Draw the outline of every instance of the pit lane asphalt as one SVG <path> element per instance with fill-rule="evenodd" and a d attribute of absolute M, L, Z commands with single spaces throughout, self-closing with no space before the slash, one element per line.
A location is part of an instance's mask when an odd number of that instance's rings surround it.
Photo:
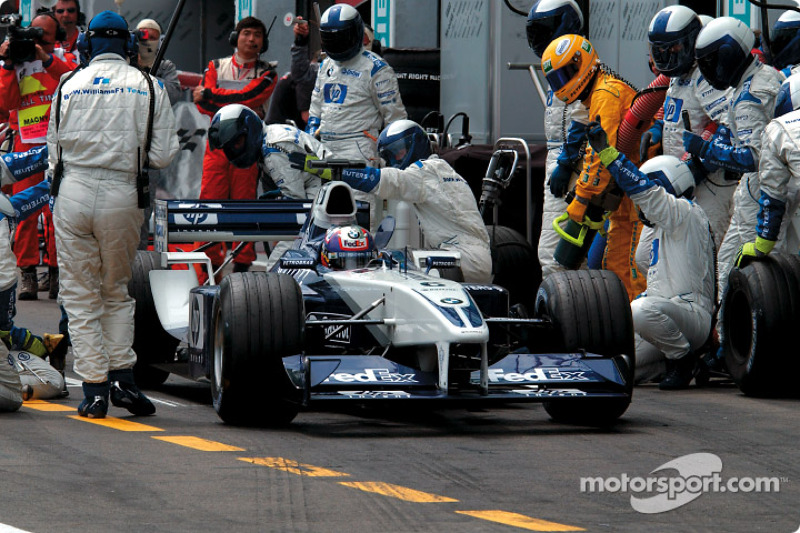
<path fill-rule="evenodd" d="M 359 532 L 664 531 L 795 532 L 800 524 L 799 400 L 748 399 L 730 385 L 663 393 L 653 386 L 637 387 L 633 404 L 615 428 L 602 430 L 552 423 L 540 405 L 528 404 L 444 410 L 374 409 L 350 405 L 346 409 L 301 413 L 289 429 L 273 430 L 224 426 L 213 411 L 208 386 L 173 377 L 151 395 L 158 409 L 156 416 L 136 418 L 113 406 L 104 425 L 73 417 L 82 392 L 75 386 L 66 400 L 26 404 L 18 413 L 0 414 L 0 533 L 20 530 L 34 532 L 184 531 Z M 677 475 L 674 470 L 655 471 L 667 462 L 698 453 L 712 454 L 721 460 L 723 483 L 732 479 L 776 478 L 780 486 L 771 492 L 703 491 L 692 501 L 672 510 L 649 515 L 635 511 L 630 501 L 658 494 L 618 489 L 619 480 Z M 55 330 L 59 314 L 55 301 L 18 302 L 17 323 L 38 332 Z M 581 478 L 603 478 L 607 492 L 581 490 Z"/>

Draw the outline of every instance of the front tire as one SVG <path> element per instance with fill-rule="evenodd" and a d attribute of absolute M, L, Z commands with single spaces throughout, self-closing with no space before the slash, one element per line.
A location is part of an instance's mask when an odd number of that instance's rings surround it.
<path fill-rule="evenodd" d="M 292 422 L 299 410 L 299 394 L 289 378 L 282 361 L 283 357 L 301 353 L 304 334 L 304 310 L 300 287 L 291 276 L 280 273 L 249 272 L 229 274 L 221 281 L 219 299 L 214 312 L 213 327 L 211 383 L 213 405 L 221 419 L 227 423 L 239 425 L 279 426 Z"/>
<path fill-rule="evenodd" d="M 558 271 L 548 276 L 540 285 L 535 304 L 535 316 L 551 319 L 558 333 L 554 343 L 558 351 L 573 352 L 581 350 L 608 356 L 627 355 L 630 363 L 627 368 L 619 368 L 629 384 L 628 398 L 594 399 L 590 400 L 572 399 L 544 402 L 544 408 L 554 421 L 597 426 L 611 425 L 625 412 L 630 404 L 633 385 L 635 355 L 633 322 L 627 292 L 622 282 L 613 272 L 606 270 Z"/>
<path fill-rule="evenodd" d="M 508 290 L 511 304 L 523 303 L 529 310 L 533 304 L 536 290 L 541 280 L 541 270 L 536 252 L 523 235 L 511 228 L 503 226 L 486 225 L 490 240 L 490 249 L 493 262 L 494 284 L 502 286 Z"/>

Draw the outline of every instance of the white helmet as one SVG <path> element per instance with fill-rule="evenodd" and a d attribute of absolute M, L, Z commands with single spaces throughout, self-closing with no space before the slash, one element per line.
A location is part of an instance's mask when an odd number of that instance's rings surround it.
<path fill-rule="evenodd" d="M 708 15 L 702 14 L 698 14 L 698 16 L 700 20 L 703 27 L 705 27 L 710 21 L 714 20 L 714 18 Z"/>
<path fill-rule="evenodd" d="M 710 22 L 700 31 L 695 44 L 695 54 L 700 71 L 712 86 L 719 90 L 724 90 L 730 87 L 735 87 L 739 82 L 744 72 L 754 59 L 751 53 L 755 43 L 755 36 L 752 30 L 742 22 L 732 17 L 720 17 Z"/>
<path fill-rule="evenodd" d="M 774 117 L 776 118 L 793 111 L 800 109 L 800 73 L 790 75 L 787 79 L 783 81 L 778 92 L 775 103 Z"/>
<path fill-rule="evenodd" d="M 686 164 L 676 157 L 671 155 L 663 155 L 654 157 L 643 163 L 639 169 L 642 173 L 646 174 L 649 179 L 661 186 L 670 193 L 677 197 L 684 196 L 688 198 L 692 197 L 695 184 L 695 181 L 690 169 Z"/>
<path fill-rule="evenodd" d="M 657 69 L 666 76 L 673 77 L 682 76 L 690 72 L 695 63 L 694 44 L 702 27 L 702 23 L 694 11 L 685 6 L 675 5 L 660 10 L 651 20 L 648 31 L 648 38 L 650 45 L 650 52 Z"/>

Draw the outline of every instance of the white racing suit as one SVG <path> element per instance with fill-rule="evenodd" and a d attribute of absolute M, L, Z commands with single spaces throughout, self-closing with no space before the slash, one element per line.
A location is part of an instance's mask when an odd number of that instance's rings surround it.
<path fill-rule="evenodd" d="M 378 169 L 369 167 L 362 170 L 348 169 L 343 172 L 343 180 L 357 190 L 374 191 L 379 198 L 404 200 L 411 203 L 418 220 L 428 248 L 458 251 L 461 255 L 461 269 L 466 282 L 479 283 L 490 283 L 492 278 L 492 266 L 488 233 L 478 210 L 476 201 L 467 182 L 453 170 L 447 162 L 433 155 L 426 159 L 415 162 L 405 169 L 389 168 Z"/>
<path fill-rule="evenodd" d="M 0 341 L 0 412 L 11 412 L 16 411 L 22 406 L 22 385 L 19 374 L 14 365 L 13 359 L 10 355 L 8 349 L 4 343 Z"/>
<path fill-rule="evenodd" d="M 762 136 L 762 147 L 759 164 L 761 193 L 759 202 L 761 207 L 757 220 L 757 235 L 771 241 L 777 241 L 776 249 L 787 253 L 796 254 L 800 251 L 800 238 L 794 232 L 790 224 L 791 218 L 800 203 L 800 111 L 793 111 L 772 120 L 767 126 Z"/>
<path fill-rule="evenodd" d="M 68 80 L 63 78 L 53 106 L 54 113 L 59 105 L 59 117 L 51 120 L 48 135 L 49 168 L 53 172 L 61 152 L 64 170 L 54 210 L 57 246 L 61 270 L 59 301 L 67 312 L 75 362 L 74 369 L 87 383 L 106 382 L 109 370 L 131 369 L 136 361 L 136 354 L 132 351 L 134 302 L 127 290 L 143 217 L 142 211 L 137 205 L 137 169 L 141 167 L 146 137 L 150 98 L 154 98 L 153 134 L 149 156 L 151 168 L 165 168 L 179 149 L 175 121 L 166 92 L 154 78 L 152 95 L 142 72 L 130 66 L 118 55 L 109 53 L 96 56 L 87 67 Z"/>
<path fill-rule="evenodd" d="M 775 99 L 784 75 L 775 69 L 756 60 L 746 70 L 739 85 L 732 94 L 727 123 L 730 127 L 730 138 L 726 140 L 717 134 L 702 159 L 707 168 L 720 168 L 743 174 L 734 194 L 734 211 L 729 226 L 719 250 L 717 263 L 718 281 L 718 297 L 721 298 L 727 285 L 728 276 L 741 245 L 754 240 L 760 193 L 758 167 L 763 131 L 773 116 Z"/>
<path fill-rule="evenodd" d="M 64 384 L 64 379 L 60 372 L 54 368 L 42 358 L 24 351 L 12 351 L 9 356 L 10 361 L 13 361 L 13 365 L 18 373 L 22 386 L 29 385 L 33 393 L 30 399 L 48 399 L 61 397 Z"/>
<path fill-rule="evenodd" d="M 586 107 L 577 101 L 569 105 L 553 97 L 553 91 L 548 89 L 544 120 L 545 134 L 547 138 L 547 150 L 543 198 L 542 221 L 538 244 L 538 256 L 543 278 L 552 273 L 565 269 L 554 258 L 555 250 L 560 240 L 559 234 L 555 232 L 552 225 L 553 221 L 561 215 L 565 213 L 567 205 L 563 196 L 557 197 L 550 193 L 549 183 L 550 177 L 565 146 L 569 153 L 579 158 L 584 142 L 583 136 L 579 139 L 569 139 L 567 142 L 570 125 L 573 120 L 584 124 L 588 123 L 588 113 Z M 577 174 L 573 174 L 572 186 L 577 178 Z"/>
<path fill-rule="evenodd" d="M 370 165 L 376 167 L 380 166 L 377 150 L 377 140 L 382 130 L 392 122 L 408 117 L 402 101 L 395 72 L 379 55 L 363 50 L 352 59 L 340 62 L 327 58 L 321 63 L 312 95 L 306 132 L 313 135 L 318 131 L 320 139 L 334 157 L 364 160 Z M 355 199 L 370 202 L 370 230 L 374 231 L 380 221 L 381 210 L 376 197 L 357 190 Z"/>
<path fill-rule="evenodd" d="M 655 378 L 665 372 L 665 359 L 678 359 L 702 346 L 710 334 L 714 293 L 714 274 L 713 247 L 708 218 L 700 206 L 684 198 L 677 198 L 647 178 L 624 155 L 620 155 L 608 168 L 618 183 L 638 206 L 653 225 L 653 236 L 647 280 L 647 290 L 631 303 L 635 334 L 636 366 L 634 380 L 637 384 Z"/>
<path fill-rule="evenodd" d="M 688 113 L 692 132 L 709 139 L 716 128 L 712 115 L 719 121 L 729 106 L 732 89 L 721 91 L 713 88 L 703 77 L 696 65 L 691 72 L 683 77 L 671 78 L 664 105 L 662 144 L 663 155 L 674 155 L 683 160 L 691 156 L 684 151 L 682 133 L 685 129 L 682 116 L 684 112 Z M 736 181 L 726 181 L 724 177 L 725 171 L 720 169 L 709 173 L 706 179 L 695 188 L 695 201 L 703 208 L 711 223 L 716 245 L 718 249 L 727 230 L 731 217 L 733 205 L 732 197 L 736 187 Z"/>
<path fill-rule="evenodd" d="M 310 135 L 292 126 L 284 124 L 264 125 L 263 132 L 263 143 L 262 150 L 265 169 L 285 197 L 296 199 L 315 199 L 321 185 L 321 179 L 316 175 L 292 167 L 288 158 L 288 153 L 297 152 L 307 155 L 312 154 L 321 159 L 327 158 L 328 154 L 322 143 Z M 279 241 L 271 251 L 266 269 L 270 270 L 272 266 L 293 244 L 288 241 Z"/>

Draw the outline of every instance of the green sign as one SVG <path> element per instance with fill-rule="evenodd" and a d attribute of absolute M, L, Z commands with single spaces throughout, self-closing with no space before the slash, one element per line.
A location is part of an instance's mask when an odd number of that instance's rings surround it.
<path fill-rule="evenodd" d="M 390 0 L 373 0 L 372 5 L 372 16 L 375 39 L 379 40 L 383 47 L 393 46 L 392 37 L 393 24 L 392 19 L 392 8 Z"/>
<path fill-rule="evenodd" d="M 751 25 L 751 6 L 749 0 L 728 0 L 728 15 L 741 21 L 750 28 Z"/>

